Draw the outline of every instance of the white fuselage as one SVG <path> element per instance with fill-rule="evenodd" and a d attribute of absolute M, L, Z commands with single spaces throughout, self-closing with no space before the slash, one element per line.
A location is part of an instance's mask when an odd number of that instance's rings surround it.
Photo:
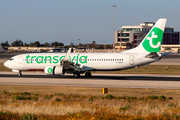
<path fill-rule="evenodd" d="M 70 53 L 69 60 L 80 65 L 80 67 L 86 71 L 103 70 L 119 70 L 131 68 L 138 66 L 145 65 L 155 61 L 159 60 L 159 57 L 153 58 L 145 58 L 145 55 L 147 54 L 136 53 L 138 54 L 132 53 Z M 13 70 L 29 71 L 40 70 L 44 70 L 46 66 L 59 66 L 61 61 L 64 57 L 66 53 L 28 53 L 26 54 L 21 54 L 13 57 L 9 60 L 4 63 L 5 66 Z"/>
<path fill-rule="evenodd" d="M 62 75 L 67 72 L 68 73 L 72 72 L 74 75 L 74 77 L 79 77 L 81 73 L 85 73 L 85 76 L 90 76 L 92 75 L 88 72 L 90 71 L 101 70 L 121 70 L 149 64 L 149 63 L 154 62 L 160 59 L 161 55 L 159 53 L 160 48 L 165 26 L 166 22 L 166 19 L 162 18 L 163 19 L 159 19 L 149 32 L 144 38 L 138 46 L 132 49 L 125 51 L 121 53 L 70 53 L 72 48 L 68 48 L 70 49 L 65 53 L 33 53 L 21 54 L 13 57 L 9 60 L 4 63 L 5 66 L 15 71 L 19 72 L 19 76 L 21 76 L 21 71 L 30 70 L 45 70 L 43 71 L 47 74 L 59 75 Z"/>

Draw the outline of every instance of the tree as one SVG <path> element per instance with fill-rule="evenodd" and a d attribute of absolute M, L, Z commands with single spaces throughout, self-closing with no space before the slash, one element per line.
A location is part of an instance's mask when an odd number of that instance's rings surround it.
<path fill-rule="evenodd" d="M 17 39 L 17 40 L 10 44 L 13 46 L 23 46 L 23 42 L 22 41 Z"/>
<path fill-rule="evenodd" d="M 33 44 L 32 42 L 28 45 L 31 47 L 40 47 L 41 45 L 39 41 L 35 41 Z"/>
<path fill-rule="evenodd" d="M 30 45 L 25 42 L 24 46 L 28 46 Z"/>
<path fill-rule="evenodd" d="M 71 42 L 70 45 L 70 47 L 75 47 L 74 43 Z"/>
<path fill-rule="evenodd" d="M 100 44 L 98 46 L 97 44 L 97 49 L 103 49 L 104 45 Z"/>
<path fill-rule="evenodd" d="M 56 42 L 52 42 L 51 45 L 55 47 L 60 46 L 64 46 L 64 44 L 60 42 L 54 41 Z"/>
<path fill-rule="evenodd" d="M 41 45 L 39 41 L 35 41 L 34 43 L 34 47 L 40 47 Z"/>
<path fill-rule="evenodd" d="M 4 42 L 1 43 L 1 46 L 10 46 L 7 40 L 4 44 Z"/>
<path fill-rule="evenodd" d="M 58 46 L 64 46 L 64 45 L 61 41 L 60 43 L 59 41 Z"/>
<path fill-rule="evenodd" d="M 96 42 L 94 40 L 92 43 L 92 48 L 96 48 L 97 46 Z"/>
<path fill-rule="evenodd" d="M 47 42 L 45 42 L 44 45 L 45 47 L 49 47 L 51 45 Z"/>

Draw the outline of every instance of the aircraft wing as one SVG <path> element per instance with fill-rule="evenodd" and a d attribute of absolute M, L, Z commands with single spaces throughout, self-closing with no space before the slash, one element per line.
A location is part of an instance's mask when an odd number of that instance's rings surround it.
<path fill-rule="evenodd" d="M 82 68 L 81 69 L 79 64 L 75 64 L 74 62 L 70 62 L 69 57 L 70 53 L 72 48 L 69 48 L 68 52 L 66 53 L 65 58 L 61 61 L 60 66 L 61 66 L 66 69 L 71 70 L 74 72 L 79 72 L 77 73 L 85 72 Z"/>

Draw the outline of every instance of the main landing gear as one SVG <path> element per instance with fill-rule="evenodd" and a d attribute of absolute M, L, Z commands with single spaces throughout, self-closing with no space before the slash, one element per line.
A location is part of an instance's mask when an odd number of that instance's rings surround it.
<path fill-rule="evenodd" d="M 80 77 L 80 73 L 74 73 L 73 76 L 75 78 L 79 78 Z M 90 72 L 86 72 L 85 75 L 87 77 L 91 77 L 91 73 Z"/>
<path fill-rule="evenodd" d="M 19 77 L 23 75 L 22 74 L 20 70 L 18 74 Z"/>
<path fill-rule="evenodd" d="M 90 72 L 86 72 L 85 75 L 87 77 L 91 77 L 91 73 Z"/>

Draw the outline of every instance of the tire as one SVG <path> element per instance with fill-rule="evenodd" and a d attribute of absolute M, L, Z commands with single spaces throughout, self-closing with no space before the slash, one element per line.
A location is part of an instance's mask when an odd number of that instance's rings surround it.
<path fill-rule="evenodd" d="M 86 78 L 87 77 L 91 77 L 91 73 L 90 72 L 86 72 L 88 73 L 85 73 Z"/>
<path fill-rule="evenodd" d="M 80 74 L 78 73 L 74 73 L 73 77 L 75 78 L 79 78 L 80 76 Z"/>
<path fill-rule="evenodd" d="M 21 77 L 22 75 L 21 71 L 20 73 L 19 71 L 18 76 Z"/>

